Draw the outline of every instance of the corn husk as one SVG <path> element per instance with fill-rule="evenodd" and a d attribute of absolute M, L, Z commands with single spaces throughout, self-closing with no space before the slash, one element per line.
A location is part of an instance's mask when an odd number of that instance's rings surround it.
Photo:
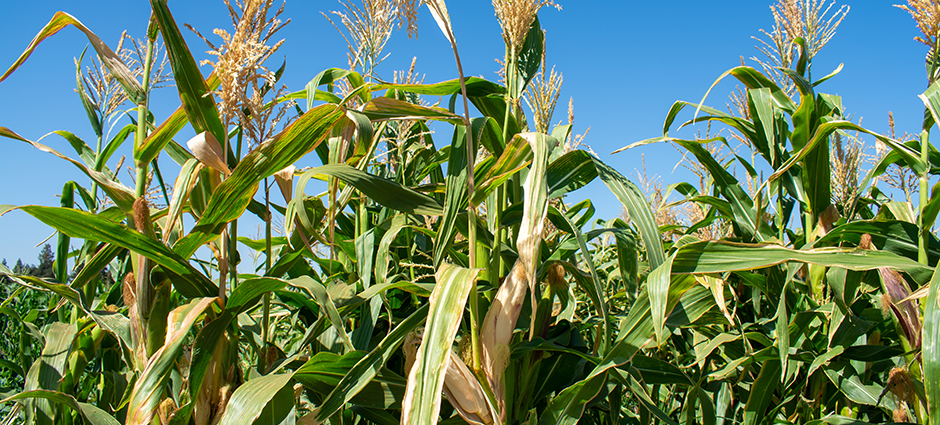
<path fill-rule="evenodd" d="M 187 142 L 187 146 L 192 150 L 193 154 L 199 161 L 215 170 L 230 176 L 231 173 L 224 160 L 222 148 L 218 141 L 209 132 L 203 132 L 198 134 Z"/>
<path fill-rule="evenodd" d="M 444 393 L 450 403 L 467 422 L 476 425 L 485 425 L 496 424 L 496 413 L 486 396 L 480 384 L 474 375 L 457 354 L 451 351 L 444 382 Z"/>
<path fill-rule="evenodd" d="M 480 334 L 481 342 L 481 354 L 482 366 L 499 405 L 500 412 L 505 412 L 505 393 L 503 375 L 508 363 L 510 351 L 509 347 L 518 318 L 525 300 L 527 285 L 525 267 L 521 261 L 517 261 L 509 274 L 500 287 L 484 319 Z"/>
<path fill-rule="evenodd" d="M 296 167 L 291 165 L 274 174 L 275 179 L 285 201 L 289 203 L 293 198 L 293 187 L 292 183 Z"/>

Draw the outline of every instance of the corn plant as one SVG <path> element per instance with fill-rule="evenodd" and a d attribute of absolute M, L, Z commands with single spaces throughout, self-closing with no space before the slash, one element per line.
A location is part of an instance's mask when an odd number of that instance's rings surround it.
<path fill-rule="evenodd" d="M 702 212 L 692 224 L 660 223 L 644 191 L 589 151 L 574 149 L 573 123 L 550 127 L 561 79 L 544 64 L 545 40 L 537 14 L 554 1 L 493 1 L 504 36 L 504 84 L 464 75 L 458 40 L 444 1 L 366 0 L 335 14 L 349 44 L 349 68 L 328 68 L 314 75 L 303 90 L 290 92 L 277 83 L 285 70 L 266 63 L 279 44 L 274 34 L 287 22 L 271 0 L 228 3 L 235 29 L 212 41 L 211 74 L 204 77 L 165 0 L 150 0 L 152 14 L 135 60 L 108 45 L 71 15 L 57 13 L 0 80 L 1 84 L 43 41 L 68 25 L 83 31 L 93 48 L 102 85 L 78 72 L 76 86 L 98 141 L 94 149 L 68 131 L 57 131 L 77 151 L 80 161 L 0 126 L 0 135 L 36 147 L 74 165 L 90 178 L 90 191 L 78 182 L 66 182 L 60 207 L 2 206 L 0 214 L 18 208 L 59 231 L 55 278 L 41 278 L 0 267 L 0 273 L 26 290 L 46 292 L 60 305 L 42 329 L 15 314 L 22 344 L 33 344 L 39 353 L 0 363 L 23 380 L 3 401 L 15 403 L 3 422 L 112 424 L 321 423 L 621 424 L 626 423 L 834 423 L 933 419 L 936 316 L 936 238 L 928 233 L 930 205 L 912 220 L 901 207 L 872 190 L 847 202 L 832 203 L 831 138 L 854 132 L 871 135 L 891 149 L 860 185 L 865 190 L 890 163 L 909 167 L 920 175 L 935 168 L 915 147 L 864 129 L 848 120 L 840 98 L 815 91 L 830 75 L 814 81 L 809 70 L 820 39 L 791 39 L 786 48 L 804 53 L 779 70 L 796 90 L 753 68 L 740 66 L 725 73 L 743 83 L 747 115 L 737 116 L 696 103 L 677 102 L 667 115 L 663 136 L 638 143 L 671 142 L 689 151 L 710 179 L 703 188 L 678 183 L 672 189 Z M 453 53 L 457 78 L 432 84 L 419 83 L 413 71 L 389 84 L 377 77 L 383 49 L 396 20 L 414 34 L 421 5 L 433 16 Z M 729 126 L 755 153 L 733 157 L 759 185 L 749 194 L 727 164 L 702 145 L 728 140 L 679 140 L 668 134 L 685 108 L 697 111 L 686 124 L 708 121 Z M 564 196 L 599 178 L 623 205 L 630 220 L 596 218 L 591 201 L 566 206 Z M 148 107 L 148 95 L 163 82 L 158 51 L 163 45 L 181 103 L 169 117 L 155 118 Z M 102 130 L 111 118 L 103 97 L 133 104 L 138 114 L 113 137 Z M 120 181 L 112 153 L 132 139 L 133 189 Z M 264 237 L 247 238 L 236 225 L 251 214 L 264 223 Z M 159 173 L 163 153 L 181 167 L 174 181 Z M 698 231 L 718 223 L 731 230 L 700 241 Z M 173 139 L 188 125 L 197 135 L 183 145 Z M 248 250 L 265 260 L 253 271 L 246 264 Z M 299 170 L 294 165 L 309 155 L 321 165 Z M 450 98 L 447 107 L 431 106 L 424 97 Z M 82 249 L 68 252 L 72 240 L 82 240 Z M 927 295 L 923 313 L 916 293 Z M 757 169 L 771 170 L 763 182 Z"/>

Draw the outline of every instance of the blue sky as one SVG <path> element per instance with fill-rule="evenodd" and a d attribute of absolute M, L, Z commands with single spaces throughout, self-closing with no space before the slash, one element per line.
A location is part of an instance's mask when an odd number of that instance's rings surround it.
<path fill-rule="evenodd" d="M 698 101 L 722 72 L 753 56 L 759 55 L 752 37 L 773 24 L 768 1 L 745 0 L 714 2 L 687 1 L 659 2 L 562 0 L 563 12 L 544 8 L 539 17 L 547 34 L 547 61 L 565 76 L 555 122 L 565 118 L 568 99 L 574 97 L 576 134 L 590 130 L 585 140 L 602 159 L 630 178 L 641 168 L 641 153 L 646 159 L 647 175 L 659 175 L 664 185 L 691 179 L 690 173 L 675 166 L 681 155 L 670 145 L 647 146 L 612 156 L 611 151 L 636 141 L 661 135 L 662 123 L 671 104 L 677 100 Z M 852 9 L 827 47 L 817 56 L 812 68 L 818 77 L 844 63 L 843 73 L 819 87 L 818 91 L 841 95 L 848 111 L 866 127 L 878 132 L 888 133 L 887 114 L 893 110 L 899 132 L 918 132 L 924 106 L 917 97 L 925 88 L 924 57 L 927 49 L 912 39 L 919 34 L 910 16 L 887 1 L 844 1 Z M 93 145 L 93 135 L 75 92 L 74 60 L 88 44 L 82 33 L 69 27 L 45 41 L 14 75 L 0 84 L 0 124 L 34 141 L 53 130 L 69 130 Z M 0 68 L 7 69 L 57 10 L 71 13 L 113 47 L 123 30 L 142 39 L 149 15 L 148 1 L 78 0 L 0 1 L 0 14 L 8 18 L 0 29 Z M 322 69 L 347 66 L 344 40 L 319 12 L 340 9 L 338 1 L 290 1 L 283 16 L 293 21 L 278 34 L 287 41 L 271 62 L 275 68 L 286 56 L 287 68 L 282 81 L 291 90 L 299 90 Z M 0 204 L 58 206 L 63 184 L 70 179 L 87 186 L 89 180 L 71 165 L 21 142 L 0 138 L 4 160 L 0 170 Z M 451 0 L 448 4 L 466 74 L 495 80 L 504 47 L 490 1 Z M 380 75 L 390 80 L 393 70 L 407 69 L 413 56 L 418 56 L 417 70 L 428 83 L 457 78 L 449 46 L 426 10 L 421 11 L 419 39 L 411 40 L 403 30 L 394 32 L 385 52 L 392 53 L 379 68 Z M 0 258 L 35 263 L 39 244 L 52 230 L 18 210 L 0 217 Z M 170 1 L 170 7 L 178 23 L 189 23 L 214 40 L 212 28 L 231 28 L 227 11 L 221 0 Z M 567 200 L 591 199 L 598 208 L 597 218 L 611 218 L 621 213 L 619 203 L 601 183 L 593 183 Z M 179 104 L 175 87 L 156 91 L 151 105 L 159 123 Z M 706 104 L 722 108 L 735 85 L 730 80 L 714 89 Z M 204 42 L 184 29 L 184 34 L 197 60 L 206 58 Z M 42 142 L 76 158 L 66 141 L 53 134 Z M 168 179 L 176 175 L 173 161 L 163 156 L 161 164 Z M 176 138 L 182 143 L 193 134 L 188 128 Z M 448 142 L 450 133 L 436 135 L 439 145 Z M 297 166 L 316 165 L 310 157 Z M 128 174 L 120 175 L 128 185 Z"/>

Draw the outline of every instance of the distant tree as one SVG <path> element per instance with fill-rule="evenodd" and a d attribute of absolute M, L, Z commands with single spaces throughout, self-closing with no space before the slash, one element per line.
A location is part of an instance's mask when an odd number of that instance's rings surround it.
<path fill-rule="evenodd" d="M 39 263 L 35 270 L 33 271 L 32 275 L 41 278 L 50 278 L 54 277 L 54 255 L 51 247 L 49 244 L 45 244 L 38 257 Z"/>
<path fill-rule="evenodd" d="M 31 267 L 28 266 L 23 264 L 21 259 L 17 259 L 17 261 L 15 265 L 12 270 L 14 274 L 28 274 L 27 272 Z"/>

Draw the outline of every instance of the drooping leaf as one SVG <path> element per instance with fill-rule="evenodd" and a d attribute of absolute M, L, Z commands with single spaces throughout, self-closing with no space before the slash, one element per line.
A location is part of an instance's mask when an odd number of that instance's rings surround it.
<path fill-rule="evenodd" d="M 182 257 L 161 243 L 152 239 L 137 231 L 94 214 L 72 209 L 37 206 L 25 206 L 21 209 L 46 224 L 72 237 L 103 242 L 122 247 L 144 256 L 169 272 L 180 278 L 173 282 L 176 287 L 184 296 L 191 297 L 204 296 L 219 292 L 214 284 Z"/>
<path fill-rule="evenodd" d="M 0 78 L 1 83 L 25 62 L 42 41 L 63 29 L 67 26 L 71 25 L 83 32 L 97 53 L 102 63 L 119 82 L 131 101 L 137 102 L 144 98 L 144 90 L 133 74 L 116 53 L 112 50 L 97 36 L 74 17 L 62 11 L 55 13 L 50 21 L 33 39 L 27 48 L 14 63 Z"/>
<path fill-rule="evenodd" d="M 81 414 L 86 421 L 92 425 L 119 425 L 120 423 L 113 417 L 96 406 L 91 404 L 79 402 L 71 395 L 57 391 L 49 390 L 33 390 L 20 393 L 0 401 L 0 405 L 11 401 L 15 401 L 33 399 L 42 399 L 52 401 L 67 406 Z"/>
<path fill-rule="evenodd" d="M 631 219 L 636 225 L 644 243 L 649 260 L 651 269 L 657 268 L 665 261 L 664 250 L 660 232 L 645 196 L 639 188 L 615 170 L 596 158 L 593 158 L 598 175 L 625 207 Z"/>

